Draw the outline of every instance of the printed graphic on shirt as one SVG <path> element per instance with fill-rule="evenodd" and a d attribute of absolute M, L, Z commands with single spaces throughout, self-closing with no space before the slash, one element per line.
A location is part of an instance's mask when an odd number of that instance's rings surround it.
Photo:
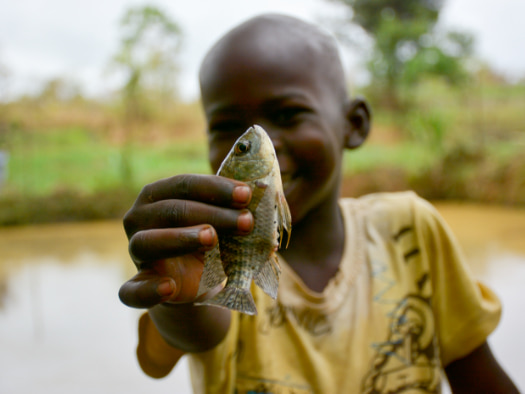
<path fill-rule="evenodd" d="M 440 374 L 434 337 L 434 321 L 432 311 L 428 301 L 418 296 L 408 296 L 399 303 L 393 313 L 389 336 L 386 341 L 374 345 L 376 352 L 369 375 L 364 380 L 363 393 L 400 393 L 404 392 L 417 393 L 431 393 L 438 392 L 440 385 Z"/>
<path fill-rule="evenodd" d="M 283 305 L 276 301 L 272 306 L 266 309 L 259 325 L 259 331 L 263 334 L 268 334 L 271 328 L 277 328 L 285 324 L 286 319 L 292 319 L 302 328 L 308 332 L 311 336 L 319 336 L 329 334 L 332 330 L 332 325 L 329 318 L 326 315 L 314 310 L 306 308 L 298 308 L 291 306 L 287 306 Z"/>
<path fill-rule="evenodd" d="M 235 394 L 312 394 L 313 390 L 308 386 L 304 386 L 291 383 L 261 379 L 245 376 L 238 376 Z"/>
<path fill-rule="evenodd" d="M 362 392 L 371 394 L 388 393 L 436 393 L 440 391 L 440 379 L 439 358 L 434 329 L 434 318 L 429 298 L 424 296 L 423 290 L 428 279 L 428 273 L 422 273 L 411 287 L 416 290 L 416 294 L 408 294 L 400 300 L 392 299 L 386 296 L 396 285 L 396 281 L 388 277 L 388 265 L 378 261 L 372 262 L 374 279 L 379 283 L 378 290 L 374 297 L 374 301 L 381 304 L 395 306 L 387 314 L 390 320 L 388 337 L 382 342 L 372 344 L 375 351 L 369 374 L 363 379 Z M 401 242 L 402 238 L 411 236 L 413 231 L 411 227 L 404 227 L 391 238 L 396 246 L 409 246 L 408 250 L 402 250 L 402 255 L 406 265 L 415 264 L 420 250 L 411 242 Z"/>

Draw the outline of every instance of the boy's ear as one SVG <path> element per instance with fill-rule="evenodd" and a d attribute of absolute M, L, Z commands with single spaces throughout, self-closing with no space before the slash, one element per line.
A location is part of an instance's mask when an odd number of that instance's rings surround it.
<path fill-rule="evenodd" d="M 368 136 L 371 125 L 371 111 L 369 106 L 365 99 L 357 96 L 353 101 L 351 101 L 346 115 L 350 126 L 345 138 L 345 147 L 349 149 L 355 149 L 362 145 Z"/>

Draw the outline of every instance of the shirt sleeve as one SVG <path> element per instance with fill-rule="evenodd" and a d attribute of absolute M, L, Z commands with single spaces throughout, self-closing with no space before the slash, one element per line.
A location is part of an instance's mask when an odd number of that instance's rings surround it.
<path fill-rule="evenodd" d="M 430 270 L 433 291 L 432 304 L 436 320 L 436 329 L 439 339 L 442 365 L 446 366 L 453 361 L 464 357 L 483 344 L 488 336 L 498 325 L 501 314 L 501 305 L 497 296 L 487 287 L 474 279 L 460 248 L 452 232 L 434 207 L 424 200 L 416 197 L 414 207 L 414 217 L 421 241 L 420 246 L 424 249 L 422 254 L 428 259 L 427 263 Z"/>
<path fill-rule="evenodd" d="M 140 317 L 138 327 L 138 332 L 139 340 L 137 348 L 137 358 L 140 366 L 144 373 L 153 378 L 162 378 L 169 374 L 178 361 L 184 354 L 184 352 L 169 345 L 161 336 L 147 312 Z"/>

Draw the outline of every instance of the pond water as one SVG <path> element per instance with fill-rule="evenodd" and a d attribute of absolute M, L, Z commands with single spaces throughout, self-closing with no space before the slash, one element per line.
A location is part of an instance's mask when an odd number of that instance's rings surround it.
<path fill-rule="evenodd" d="M 99 222 L 95 223 L 50 225 L 0 229 L 0 393 L 18 394 L 23 393 L 139 393 L 161 391 L 186 394 L 191 392 L 186 363 L 184 359 L 166 379 L 156 380 L 148 378 L 140 370 L 134 356 L 136 341 L 136 322 L 140 312 L 126 307 L 119 302 L 117 295 L 120 284 L 135 273 L 127 255 L 127 244 L 120 222 Z M 504 304 L 504 312 L 500 325 L 489 341 L 497 358 L 521 389 L 525 391 L 525 317 L 523 313 L 525 270 L 525 210 L 477 205 L 447 204 L 436 204 L 462 244 L 471 264 L 474 275 L 488 284 L 498 293 Z"/>

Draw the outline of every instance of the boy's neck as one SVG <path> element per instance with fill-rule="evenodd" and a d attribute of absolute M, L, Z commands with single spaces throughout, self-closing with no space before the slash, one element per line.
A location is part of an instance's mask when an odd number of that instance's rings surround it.
<path fill-rule="evenodd" d="M 324 289 L 328 282 L 337 272 L 343 252 L 345 235 L 343 219 L 338 202 L 338 197 L 322 204 L 311 212 L 299 223 L 292 226 L 292 234 L 288 249 L 282 249 L 280 253 L 286 261 L 294 270 L 311 290 L 320 292 Z"/>

